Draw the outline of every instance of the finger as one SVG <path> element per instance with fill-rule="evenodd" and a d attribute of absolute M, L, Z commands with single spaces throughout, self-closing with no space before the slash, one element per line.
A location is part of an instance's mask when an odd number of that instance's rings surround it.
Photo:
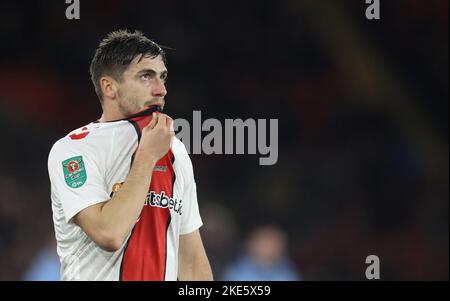
<path fill-rule="evenodd" d="M 170 121 L 173 121 L 173 119 L 169 116 L 167 114 L 161 113 L 160 116 L 164 116 L 166 118 L 166 122 L 165 126 L 169 128 L 170 128 Z"/>
<path fill-rule="evenodd" d="M 167 118 L 167 122 L 166 124 L 170 132 L 174 132 L 174 123 L 172 118 L 168 117 Z"/>
<path fill-rule="evenodd" d="M 147 126 L 151 129 L 153 129 L 157 123 L 158 119 L 158 115 L 154 112 L 153 112 L 151 121 L 150 122 Z"/>
<path fill-rule="evenodd" d="M 163 114 L 159 114 L 158 119 L 158 121 L 155 127 L 160 128 L 162 128 L 166 126 L 166 122 L 167 116 Z"/>
<path fill-rule="evenodd" d="M 170 133 L 170 148 L 172 148 L 173 144 L 174 136 L 175 138 L 175 134 L 172 130 Z"/>

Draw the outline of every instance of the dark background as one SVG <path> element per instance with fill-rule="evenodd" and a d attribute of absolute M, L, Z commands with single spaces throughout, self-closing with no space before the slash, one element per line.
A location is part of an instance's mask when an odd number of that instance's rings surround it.
<path fill-rule="evenodd" d="M 365 280 L 365 257 L 375 253 L 380 259 L 382 280 L 449 280 L 448 252 L 449 240 L 448 104 L 449 56 L 447 0 L 381 0 L 381 20 L 366 20 L 364 0 L 204 1 L 81 1 L 81 20 L 66 20 L 64 0 L 48 1 L 2 1 L 0 5 L 0 192 L 0 280 L 20 280 L 32 264 L 40 250 L 48 246 L 55 250 L 47 165 L 48 152 L 55 141 L 72 130 L 97 119 L 102 113 L 88 73 L 89 62 L 98 43 L 108 32 L 123 28 L 142 30 L 150 39 L 175 50 L 167 50 L 169 77 L 165 112 L 174 118 L 192 119 L 192 110 L 201 110 L 203 119 L 248 118 L 279 119 L 279 160 L 274 166 L 258 166 L 259 155 L 192 155 L 200 208 L 205 225 L 201 230 L 215 275 L 219 278 L 243 248 L 248 233 L 262 224 L 274 224 L 281 228 L 288 240 L 287 256 L 303 280 Z"/>

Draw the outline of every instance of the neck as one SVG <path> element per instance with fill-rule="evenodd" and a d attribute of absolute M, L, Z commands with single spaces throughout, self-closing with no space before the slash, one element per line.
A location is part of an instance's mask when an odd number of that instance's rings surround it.
<path fill-rule="evenodd" d="M 102 105 L 103 112 L 99 120 L 99 122 L 105 122 L 123 119 L 125 117 L 119 109 L 117 105 L 113 105 L 109 102 L 104 101 L 106 102 Z"/>
<path fill-rule="evenodd" d="M 103 113 L 99 119 L 99 122 L 106 122 L 118 120 L 125 118 L 126 117 L 118 116 L 120 115 L 114 116 L 116 115 L 110 115 L 105 112 L 103 112 Z"/>

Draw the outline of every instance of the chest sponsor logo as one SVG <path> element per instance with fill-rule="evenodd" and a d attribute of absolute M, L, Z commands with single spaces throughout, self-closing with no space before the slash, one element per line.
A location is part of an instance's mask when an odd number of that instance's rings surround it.
<path fill-rule="evenodd" d="M 68 159 L 62 162 L 64 177 L 66 183 L 69 187 L 73 188 L 77 188 L 83 186 L 87 179 L 87 175 L 84 163 L 82 156 L 77 156 Z"/>
<path fill-rule="evenodd" d="M 163 208 L 168 208 L 168 209 L 173 211 L 181 216 L 182 214 L 182 202 L 181 198 L 180 200 L 167 196 L 165 192 L 163 191 L 159 194 L 153 191 L 150 191 L 147 195 L 146 199 L 145 200 L 145 206 L 149 206 Z"/>
<path fill-rule="evenodd" d="M 163 191 L 159 194 L 151 190 L 147 195 L 145 199 L 144 206 L 149 206 L 163 208 L 167 208 L 175 212 L 181 216 L 182 214 L 182 200 L 175 199 L 170 197 L 166 195 L 165 191 Z M 112 188 L 111 197 L 118 191 L 119 191 L 122 186 L 124 182 L 119 183 L 115 183 Z"/>

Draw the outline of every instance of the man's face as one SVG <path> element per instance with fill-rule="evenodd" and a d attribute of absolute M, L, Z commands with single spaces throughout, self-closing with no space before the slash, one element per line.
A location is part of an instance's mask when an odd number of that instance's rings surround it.
<path fill-rule="evenodd" d="M 123 74 L 122 79 L 118 84 L 118 101 L 121 113 L 126 117 L 130 116 L 138 112 L 143 110 L 147 107 L 153 105 L 160 105 L 163 109 L 165 102 L 164 97 L 167 93 L 165 86 L 165 83 L 167 75 L 167 70 L 161 56 L 159 55 L 154 58 L 144 57 L 138 62 L 141 57 L 139 54 L 132 61 Z"/>

